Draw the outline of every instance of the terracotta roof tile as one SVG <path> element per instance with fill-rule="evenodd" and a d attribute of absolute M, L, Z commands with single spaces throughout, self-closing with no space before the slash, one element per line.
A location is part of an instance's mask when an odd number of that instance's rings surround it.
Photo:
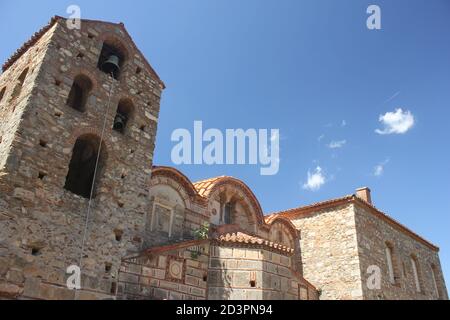
<path fill-rule="evenodd" d="M 37 32 L 16 51 L 3 65 L 2 67 L 3 73 L 10 67 L 30 48 L 37 43 L 38 40 L 60 20 L 66 20 L 66 18 L 59 16 L 54 16 L 47 25 L 42 28 Z M 132 44 L 134 48 L 143 58 L 145 63 L 154 77 L 156 78 L 160 85 L 162 89 L 165 89 L 165 85 L 164 83 L 145 57 L 140 50 L 135 44 L 131 36 L 126 29 L 123 23 L 116 23 L 101 21 L 99 20 L 81 19 L 82 21 L 94 23 L 101 23 L 105 24 L 118 26 L 122 28 L 126 34 L 131 40 Z"/>
<path fill-rule="evenodd" d="M 352 200 L 354 196 L 352 195 L 348 195 L 342 197 L 328 200 L 314 203 L 309 205 L 299 207 L 281 211 L 276 212 L 266 216 L 266 221 L 267 223 L 268 219 L 272 219 L 272 220 L 277 216 L 281 215 L 283 216 L 296 215 L 296 216 L 304 212 L 309 211 L 309 209 L 316 209 L 314 208 L 341 203 L 347 201 Z"/>
<path fill-rule="evenodd" d="M 291 219 L 295 217 L 304 216 L 311 213 L 316 212 L 321 209 L 324 208 L 336 206 L 351 202 L 360 204 L 370 209 L 370 212 L 385 220 L 388 223 L 394 226 L 435 251 L 439 251 L 439 248 L 435 245 L 417 234 L 393 218 L 389 215 L 383 212 L 378 209 L 373 205 L 359 198 L 355 195 L 348 195 L 343 197 L 338 198 L 315 203 L 310 205 L 282 211 L 278 212 L 269 215 L 265 217 L 265 222 L 273 220 L 277 216 L 282 216 Z"/>
<path fill-rule="evenodd" d="M 264 217 L 266 223 L 269 224 L 274 220 L 279 217 L 280 217 L 280 214 L 276 213 L 275 213 Z"/>
<path fill-rule="evenodd" d="M 258 245 L 263 246 L 283 252 L 291 254 L 294 253 L 294 249 L 282 244 L 277 243 L 261 238 L 254 236 L 241 232 L 235 232 L 231 233 L 226 233 L 215 237 L 216 241 L 224 243 L 237 243 L 253 245 Z"/>
<path fill-rule="evenodd" d="M 32 37 L 27 41 L 18 49 L 16 51 L 3 65 L 2 68 L 3 72 L 4 72 L 12 65 L 31 47 L 49 30 L 52 28 L 54 24 L 58 21 L 58 16 L 53 16 L 55 17 L 52 17 L 49 23 L 38 31 L 39 32 L 34 33 Z"/>
<path fill-rule="evenodd" d="M 227 176 L 221 176 L 217 177 L 207 179 L 192 183 L 200 196 L 204 197 L 207 197 L 217 182 L 224 178 L 227 178 Z"/>

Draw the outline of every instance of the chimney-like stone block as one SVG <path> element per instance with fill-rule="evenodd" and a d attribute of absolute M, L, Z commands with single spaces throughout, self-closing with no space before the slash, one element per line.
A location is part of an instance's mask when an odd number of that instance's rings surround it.
<path fill-rule="evenodd" d="M 369 189 L 368 187 L 364 187 L 356 190 L 356 196 L 361 199 L 365 201 L 370 204 L 372 204 L 371 193 L 370 187 Z"/>

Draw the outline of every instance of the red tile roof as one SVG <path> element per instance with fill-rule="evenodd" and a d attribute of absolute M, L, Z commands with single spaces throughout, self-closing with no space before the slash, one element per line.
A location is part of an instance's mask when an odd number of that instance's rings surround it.
<path fill-rule="evenodd" d="M 59 16 L 54 16 L 47 25 L 42 28 L 37 32 L 16 51 L 2 66 L 3 73 L 11 66 L 30 48 L 37 43 L 42 36 L 49 30 L 60 20 L 66 20 L 66 18 Z M 149 69 L 151 74 L 156 78 L 160 85 L 162 89 L 165 89 L 165 85 L 158 75 L 149 63 L 145 56 L 142 53 L 136 46 L 132 39 L 132 38 L 126 29 L 123 23 L 114 23 L 97 20 L 82 19 L 82 21 L 96 23 L 100 23 L 112 25 L 119 26 L 131 40 L 131 42 L 136 51 L 143 57 L 144 62 Z"/>
<path fill-rule="evenodd" d="M 266 247 L 270 249 L 274 249 L 281 252 L 290 254 L 294 253 L 294 249 L 282 244 L 277 243 L 258 237 L 254 236 L 241 232 L 235 232 L 231 233 L 227 233 L 217 236 L 213 239 L 220 243 L 232 243 L 253 245 L 257 245 Z"/>
<path fill-rule="evenodd" d="M 371 204 L 359 198 L 355 195 L 348 195 L 343 197 L 338 198 L 315 203 L 310 205 L 282 211 L 274 213 L 266 217 L 266 222 L 272 219 L 276 216 L 282 216 L 292 220 L 292 219 L 314 213 L 321 209 L 330 208 L 348 203 L 355 203 L 368 209 L 373 214 L 390 224 L 394 227 L 403 232 L 435 251 L 439 251 L 439 247 L 430 242 L 408 228 L 387 214 L 381 211 Z"/>
<path fill-rule="evenodd" d="M 38 31 L 39 32 L 34 33 L 32 37 L 27 41 L 18 49 L 16 51 L 3 65 L 2 68 L 3 72 L 4 72 L 12 65 L 30 48 L 49 30 L 53 27 L 54 24 L 58 21 L 58 17 L 54 16 L 56 17 L 52 17 L 49 23 Z"/>
<path fill-rule="evenodd" d="M 200 196 L 207 198 L 217 182 L 224 178 L 227 178 L 227 176 L 218 176 L 220 177 L 216 177 L 203 180 L 196 182 L 192 183 Z"/>

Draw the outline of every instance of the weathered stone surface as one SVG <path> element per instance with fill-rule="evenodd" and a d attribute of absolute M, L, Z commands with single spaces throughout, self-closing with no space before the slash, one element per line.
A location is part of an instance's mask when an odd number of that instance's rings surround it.
<path fill-rule="evenodd" d="M 83 21 L 81 30 L 75 32 L 67 28 L 63 19 L 57 21 L 13 64 L 0 77 L 0 90 L 7 88 L 0 102 L 0 240 L 8 249 L 8 264 L 0 266 L 0 279 L 25 287 L 27 296 L 46 299 L 69 298 L 71 294 L 49 285 L 41 285 L 39 289 L 33 284 L 33 278 L 38 277 L 53 284 L 64 285 L 66 268 L 79 262 L 88 205 L 88 200 L 65 189 L 65 184 L 75 144 L 79 137 L 102 137 L 105 158 L 96 181 L 96 190 L 84 245 L 82 264 L 82 284 L 98 293 L 83 293 L 79 299 L 102 298 L 111 294 L 108 283 L 116 276 L 122 258 L 131 252 L 137 252 L 142 249 L 145 226 L 144 214 L 149 210 L 148 191 L 159 110 L 161 83 L 120 25 Z M 104 41 L 113 43 L 126 53 L 124 57 L 135 57 L 125 62 L 119 80 L 113 80 L 96 67 Z M 72 108 L 67 103 L 74 81 L 81 74 L 92 83 L 83 113 Z M 120 99 L 131 101 L 132 112 L 123 134 L 112 129 Z M 121 239 L 116 240 L 117 229 L 121 231 Z M 105 118 L 107 126 L 103 136 L 102 131 Z M 4 211 L 10 222 L 3 222 Z M 136 74 L 137 65 L 141 66 L 141 72 Z M 108 277 L 107 282 L 98 280 Z M 109 106 L 110 90 L 112 94 Z"/>
<path fill-rule="evenodd" d="M 448 299 L 437 250 L 373 214 L 368 207 L 351 204 L 331 206 L 302 215 L 279 219 L 275 216 L 264 219 L 258 200 L 244 183 L 228 176 L 192 183 L 174 168 L 152 167 L 161 96 L 164 86 L 120 25 L 83 20 L 81 30 L 69 30 L 63 19 L 56 19 L 0 77 L 0 297 L 56 300 L 77 299 L 86 300 L 118 298 L 123 299 L 318 299 L 320 290 L 322 299 Z M 104 43 L 119 52 L 123 60 L 114 79 L 99 69 Z M 67 267 L 81 263 L 81 291 L 66 289 Z M 379 265 L 383 276 L 381 290 L 367 290 L 367 267 Z M 389 282 L 385 251 L 387 243 L 393 248 L 395 283 Z M 191 243 L 198 230 L 207 223 L 213 225 L 206 239 Z M 411 258 L 417 263 L 420 293 L 414 281 Z M 97 160 L 99 164 L 93 190 L 90 183 Z M 371 201 L 367 190 L 359 192 L 359 197 Z M 116 127 L 120 119 L 124 125 L 123 131 Z"/>
<path fill-rule="evenodd" d="M 17 285 L 8 283 L 4 283 L 0 282 L 0 297 L 9 298 L 16 298 L 22 294 L 23 290 L 22 288 Z"/>

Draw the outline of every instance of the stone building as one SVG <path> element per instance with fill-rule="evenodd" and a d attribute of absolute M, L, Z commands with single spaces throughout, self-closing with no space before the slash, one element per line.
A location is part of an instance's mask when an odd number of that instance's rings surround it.
<path fill-rule="evenodd" d="M 374 207 L 367 188 L 358 190 L 357 194 L 265 216 L 256 197 L 245 183 L 235 178 L 223 176 L 193 183 L 175 168 L 153 166 L 153 156 L 161 95 L 164 84 L 135 45 L 123 25 L 83 19 L 80 30 L 70 28 L 63 17 L 54 17 L 48 25 L 38 32 L 4 64 L 0 82 L 0 250 L 0 299 L 289 299 L 300 300 L 331 299 L 448 299 L 447 293 L 436 247 Z M 81 268 L 81 290 L 70 290 L 65 283 L 71 275 L 67 268 L 74 265 Z M 380 269 L 381 288 L 369 289 L 367 282 L 373 265 Z"/>
<path fill-rule="evenodd" d="M 280 216 L 289 219 L 301 233 L 301 246 L 303 269 L 303 275 L 322 291 L 321 299 L 415 299 L 419 300 L 432 299 L 448 299 L 446 288 L 438 254 L 439 248 L 432 244 L 372 205 L 370 188 L 360 188 L 355 194 L 273 214 L 266 219 Z M 375 266 L 381 269 L 381 285 L 379 289 L 371 289 L 367 284 Z"/>

